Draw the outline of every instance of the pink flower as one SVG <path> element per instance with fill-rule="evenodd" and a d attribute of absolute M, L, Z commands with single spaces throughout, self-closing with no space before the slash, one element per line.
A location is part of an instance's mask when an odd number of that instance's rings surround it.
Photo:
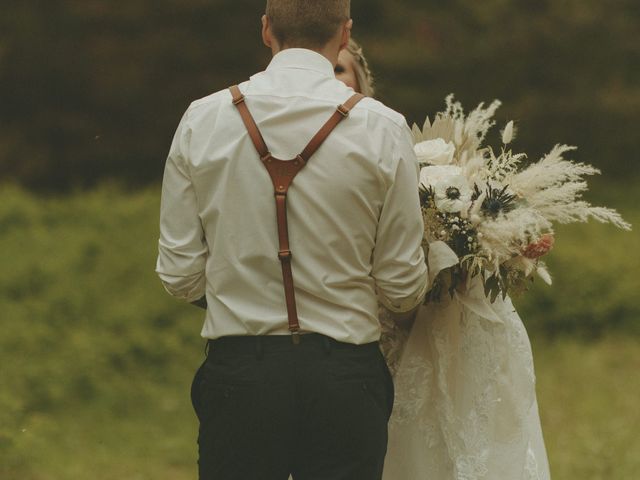
<path fill-rule="evenodd" d="M 552 249 L 555 241 L 554 235 L 550 234 L 545 234 L 536 242 L 532 243 L 527 246 L 523 252 L 523 255 L 527 258 L 532 259 L 536 259 L 545 255 Z"/>

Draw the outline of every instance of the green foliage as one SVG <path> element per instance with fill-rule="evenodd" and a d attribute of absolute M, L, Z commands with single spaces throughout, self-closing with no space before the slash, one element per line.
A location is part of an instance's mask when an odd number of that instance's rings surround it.
<path fill-rule="evenodd" d="M 130 184 L 148 183 L 159 179 L 172 134 L 189 101 L 246 79 L 266 66 L 270 53 L 261 45 L 259 20 L 265 0 L 230 1 L 190 0 L 130 0 L 124 5 L 118 2 L 59 0 L 25 0 L 4 4 L 0 24 L 0 174 L 31 186 L 52 189 L 91 185 L 108 176 Z M 554 1 L 459 0 L 446 2 L 431 0 L 353 0 L 354 35 L 362 42 L 377 77 L 381 99 L 420 124 L 426 115 L 442 109 L 445 96 L 453 92 L 468 108 L 498 98 L 505 102 L 500 117 L 522 122 L 521 148 L 535 158 L 558 142 L 580 146 L 579 160 L 605 167 L 607 173 L 621 177 L 639 173 L 635 163 L 627 161 L 636 155 L 635 125 L 640 124 L 640 52 L 637 48 L 639 13 L 636 0 L 576 0 Z"/>
<path fill-rule="evenodd" d="M 9 186 L 0 192 L 0 262 L 4 269 L 0 284 L 0 359 L 0 478 L 31 478 L 26 475 L 44 471 L 53 475 L 33 478 L 70 478 L 74 468 L 69 452 L 90 447 L 81 443 L 92 440 L 96 455 L 91 460 L 111 472 L 114 451 L 135 466 L 147 455 L 143 437 L 153 438 L 154 455 L 183 464 L 194 456 L 190 449 L 173 452 L 175 429 L 193 434 L 195 420 L 188 417 L 188 382 L 202 353 L 202 340 L 198 338 L 202 313 L 171 299 L 163 290 L 154 272 L 159 191 L 153 190 L 135 195 L 124 195 L 119 189 L 106 187 L 91 193 L 64 198 L 38 198 Z M 138 443 L 129 444 L 121 439 L 138 435 Z M 83 473 L 72 478 L 86 478 L 90 471 L 85 463 Z M 174 413 L 182 419 L 182 424 L 173 419 Z M 110 478 L 135 478 L 116 475 Z"/>
<path fill-rule="evenodd" d="M 637 373 L 640 366 L 640 352 L 637 339 L 615 336 L 605 338 L 593 343 L 588 343 L 567 338 L 553 342 L 537 340 L 534 344 L 534 355 L 536 370 L 538 399 L 544 435 L 551 467 L 551 478 L 557 480 L 626 480 L 636 478 L 640 467 L 640 437 L 632 426 L 640 423 L 640 411 L 637 407 L 637 399 L 640 394 L 640 377 Z"/>

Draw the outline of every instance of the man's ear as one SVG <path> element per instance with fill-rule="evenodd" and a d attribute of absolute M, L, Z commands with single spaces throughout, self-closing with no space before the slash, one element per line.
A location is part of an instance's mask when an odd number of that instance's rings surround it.
<path fill-rule="evenodd" d="M 343 27 L 340 48 L 342 50 L 348 47 L 349 41 L 351 37 L 351 32 L 353 25 L 353 19 L 349 19 L 345 24 Z"/>
<path fill-rule="evenodd" d="M 267 15 L 263 15 L 261 19 L 262 25 L 262 37 L 264 45 L 272 49 L 272 37 L 270 24 Z"/>

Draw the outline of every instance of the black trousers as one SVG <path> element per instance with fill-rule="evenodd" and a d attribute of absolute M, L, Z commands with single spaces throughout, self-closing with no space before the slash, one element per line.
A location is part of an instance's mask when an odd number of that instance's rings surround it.
<path fill-rule="evenodd" d="M 192 401 L 200 422 L 199 437 L 199 480 L 287 480 L 291 473 L 294 480 L 380 480 L 387 444 L 387 425 L 393 405 L 393 383 L 377 342 L 359 346 L 342 343 L 318 334 L 303 335 L 300 345 L 293 345 L 290 336 L 228 337 L 209 342 L 209 351 L 206 359 L 196 374 L 192 386 Z"/>

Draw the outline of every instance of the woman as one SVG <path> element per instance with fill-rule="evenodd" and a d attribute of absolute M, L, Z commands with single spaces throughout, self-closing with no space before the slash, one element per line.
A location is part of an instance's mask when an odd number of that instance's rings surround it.
<path fill-rule="evenodd" d="M 363 54 L 362 48 L 351 38 L 347 48 L 341 51 L 335 69 L 336 78 L 344 83 L 358 92 L 370 97 L 374 96 L 373 76 L 366 59 Z"/>
<path fill-rule="evenodd" d="M 474 308 L 473 298 L 485 294 L 477 278 L 451 300 L 422 306 L 410 331 L 400 328 L 381 310 L 380 317 L 382 328 L 381 346 L 395 380 L 396 400 L 389 426 L 389 442 L 384 475 L 384 480 L 546 480 L 550 478 L 548 463 L 541 430 L 535 391 L 535 380 L 530 343 L 525 328 L 510 300 L 500 298 L 486 310 Z M 356 90 L 369 95 L 373 94 L 372 76 L 360 47 L 353 40 L 340 55 L 336 71 L 336 77 Z"/>

